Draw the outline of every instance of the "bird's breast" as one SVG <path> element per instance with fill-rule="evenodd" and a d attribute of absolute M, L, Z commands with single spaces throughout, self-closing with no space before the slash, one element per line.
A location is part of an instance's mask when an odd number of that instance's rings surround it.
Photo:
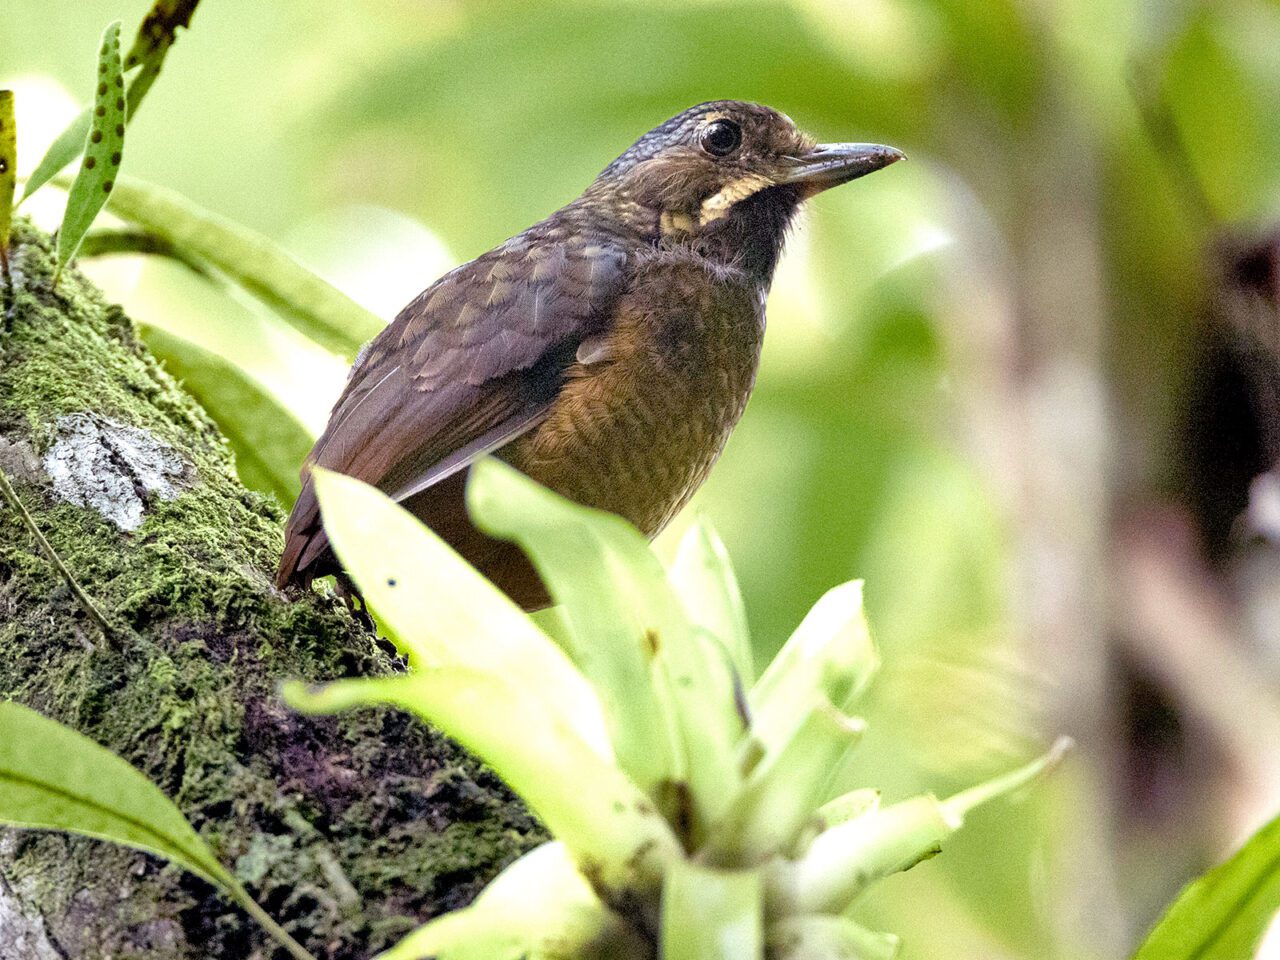
<path fill-rule="evenodd" d="M 701 484 L 743 412 L 754 382 L 764 330 L 764 290 L 741 272 L 719 267 L 693 256 L 661 251 L 639 266 L 626 292 L 621 296 L 604 331 L 595 336 L 568 373 L 564 386 L 542 424 L 503 452 L 512 463 L 537 480 L 578 502 L 619 514 L 651 536 L 658 532 Z"/>

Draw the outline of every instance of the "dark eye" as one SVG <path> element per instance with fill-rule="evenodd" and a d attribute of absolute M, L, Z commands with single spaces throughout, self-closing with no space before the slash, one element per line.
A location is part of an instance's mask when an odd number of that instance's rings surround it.
<path fill-rule="evenodd" d="M 708 125 L 702 132 L 700 142 L 703 149 L 712 156 L 723 157 L 731 153 L 741 145 L 742 135 L 740 126 L 735 121 L 724 119 L 718 119 Z"/>

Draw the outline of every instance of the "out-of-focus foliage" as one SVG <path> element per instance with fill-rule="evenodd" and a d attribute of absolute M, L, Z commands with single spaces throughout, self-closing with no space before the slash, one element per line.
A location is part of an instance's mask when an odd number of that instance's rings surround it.
<path fill-rule="evenodd" d="M 820 138 L 886 141 L 907 151 L 911 162 L 818 198 L 794 238 L 772 294 L 763 365 L 754 399 L 696 504 L 721 531 L 738 569 L 758 662 L 766 662 L 823 586 L 861 576 L 887 664 L 867 709 L 871 724 L 855 770 L 894 799 L 947 779 L 953 787 L 991 773 L 1042 735 L 1100 714 L 1097 686 L 1053 690 L 1072 662 L 1027 595 L 1032 582 L 1083 624 L 1104 605 L 1109 582 L 1082 583 L 1060 563 L 1083 515 L 1049 515 L 1036 494 L 1056 482 L 1103 514 L 1109 492 L 1123 500 L 1168 487 L 1176 473 L 1177 405 L 1210 274 L 1204 254 L 1211 230 L 1167 146 L 1151 140 L 1134 96 L 1134 78 L 1169 111 L 1209 212 L 1248 227 L 1280 214 L 1280 127 L 1272 121 L 1280 73 L 1280 11 L 1271 0 L 1103 0 L 740 0 L 453 0 L 280 3 L 222 0 L 203 6 L 130 129 L 130 170 L 279 242 L 384 319 L 450 264 L 472 257 L 566 202 L 642 131 L 698 100 L 738 96 L 770 102 Z M 1105 821 L 1108 792 L 1098 780 L 1064 778 L 1013 822 L 976 815 L 943 862 L 889 883 L 868 902 L 875 924 L 903 932 L 907 960 L 982 957 L 1114 957 L 1129 949 L 1178 886 L 1221 854 L 1225 802 L 1191 821 L 1155 823 L 1137 840 Z M 216 292 L 178 264 L 111 258 L 90 266 L 134 315 L 238 362 L 314 432 L 340 389 L 345 367 L 256 305 Z M 59 41 L 51 44 L 46 3 L 16 0 L 0 33 L 0 85 L 16 89 L 25 171 L 83 104 L 82 74 L 102 22 L 142 18 L 146 0 L 88 0 L 59 6 Z M 1101 409 L 1113 419 L 1102 480 L 1087 465 Z M 1033 443 L 1062 423 L 1067 457 L 1049 461 Z M 685 520 L 659 545 L 671 551 Z"/>
<path fill-rule="evenodd" d="M 1134 960 L 1231 960 L 1252 956 L 1273 918 L 1280 898 L 1280 822 L 1278 818 L 1261 830 L 1228 860 L 1191 884 L 1184 890 L 1135 955 Z"/>

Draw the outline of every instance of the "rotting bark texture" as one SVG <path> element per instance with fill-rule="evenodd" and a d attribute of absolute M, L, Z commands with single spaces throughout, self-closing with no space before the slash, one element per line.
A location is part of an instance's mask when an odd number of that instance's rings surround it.
<path fill-rule="evenodd" d="M 396 668 L 334 601 L 312 596 L 289 603 L 270 586 L 283 520 L 275 505 L 243 488 L 234 476 L 231 455 L 209 419 L 141 347 L 126 316 L 71 270 L 52 288 L 52 252 L 48 239 L 19 222 L 11 252 L 14 292 L 0 329 L 0 463 L 49 540 L 118 632 L 114 649 L 107 645 L 9 507 L 0 500 L 0 697 L 14 699 L 78 729 L 136 764 L 169 794 L 263 905 L 320 958 L 368 957 L 429 916 L 465 904 L 500 867 L 542 839 L 539 828 L 493 777 L 449 742 L 402 714 L 380 709 L 315 720 L 292 713 L 275 695 L 279 681 L 385 673 Z M 275 949 L 241 912 L 203 882 L 149 856 L 96 841 L 50 833 L 0 830 L 0 958 L 7 960 L 269 958 Z"/>

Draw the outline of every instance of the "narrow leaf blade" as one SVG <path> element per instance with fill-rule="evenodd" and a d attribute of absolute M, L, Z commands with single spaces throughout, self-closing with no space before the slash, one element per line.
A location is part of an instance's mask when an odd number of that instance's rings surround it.
<path fill-rule="evenodd" d="M 1234 960 L 1253 956 L 1269 924 L 1280 909 L 1280 816 L 1256 833 L 1230 858 L 1184 888 L 1135 954 L 1134 960 Z"/>
<path fill-rule="evenodd" d="M 235 453 L 238 474 L 246 486 L 275 497 L 286 509 L 291 507 L 300 490 L 299 471 L 314 441 L 307 430 L 259 384 L 240 368 L 219 356 L 175 335 L 153 327 L 143 327 L 141 334 L 148 348 L 200 403 L 218 425 Z"/>
<path fill-rule="evenodd" d="M 813 607 L 766 670 L 749 695 L 753 714 L 752 735 L 770 750 L 786 742 L 804 718 L 815 696 L 825 696 L 838 709 L 847 710 L 878 668 L 878 657 L 863 613 L 861 581 L 852 581 L 827 592 Z"/>
<path fill-rule="evenodd" d="M 9 243 L 14 194 L 16 183 L 16 132 L 13 91 L 0 89 L 0 255 L 7 249 Z"/>
<path fill-rule="evenodd" d="M 89 134 L 84 146 L 84 155 L 79 172 L 69 191 L 66 210 L 58 235 L 57 254 L 59 269 L 65 267 L 75 255 L 81 241 L 114 188 L 123 153 L 126 110 L 119 36 L 121 22 L 113 21 L 104 32 L 98 62 L 97 84 Z"/>
<path fill-rule="evenodd" d="M 61 830 L 107 840 L 159 855 L 236 894 L 239 887 L 177 808 L 147 777 L 120 757 L 77 732 L 15 702 L 0 703 L 0 822 L 21 827 Z"/>
<path fill-rule="evenodd" d="M 382 330 L 384 322 L 305 267 L 263 235 L 201 208 L 173 191 L 127 177 L 117 181 L 111 199 L 110 212 L 162 238 L 187 257 L 214 268 L 270 308 L 307 338 L 351 360 L 363 344 Z"/>
<path fill-rule="evenodd" d="M 742 683 L 749 687 L 754 681 L 753 653 L 743 598 L 726 549 L 719 536 L 708 520 L 699 515 L 682 538 L 670 579 L 690 620 L 718 638 L 729 652 Z"/>
<path fill-rule="evenodd" d="M 20 202 L 24 201 L 39 188 L 50 181 L 82 154 L 90 132 L 93 108 L 89 107 L 82 111 L 63 131 L 52 143 L 39 163 L 26 182 Z"/>

